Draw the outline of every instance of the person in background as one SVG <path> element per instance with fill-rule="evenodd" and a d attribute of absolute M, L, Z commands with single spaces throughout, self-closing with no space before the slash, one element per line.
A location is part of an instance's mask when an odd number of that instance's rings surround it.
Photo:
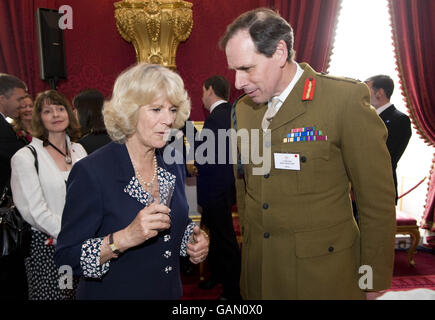
<path fill-rule="evenodd" d="M 59 286 L 59 272 L 54 263 L 54 254 L 56 242 L 61 227 L 62 213 L 64 208 L 66 191 L 66 182 L 71 169 L 78 161 L 87 156 L 86 152 L 80 144 L 72 142 L 79 137 L 80 129 L 78 122 L 67 99 L 60 93 L 54 90 L 49 90 L 39 94 L 36 99 L 32 122 L 33 138 L 30 144 L 35 150 L 38 164 L 38 173 L 35 167 L 35 157 L 29 148 L 23 147 L 11 159 L 12 172 L 11 179 L 11 185 L 14 202 L 22 216 L 32 227 L 32 233 L 29 256 L 25 260 L 29 289 L 29 300 L 54 300 L 73 299 L 75 290 L 66 289 L 62 290 Z"/>
<path fill-rule="evenodd" d="M 202 101 L 205 109 L 211 112 L 205 120 L 199 143 L 195 143 L 195 151 L 203 143 L 207 143 L 211 133 L 214 139 L 213 163 L 197 161 L 196 165 L 198 170 L 197 183 L 198 204 L 202 207 L 201 222 L 209 229 L 210 241 L 210 248 L 207 260 L 211 273 L 210 279 L 198 284 L 201 289 L 210 289 L 221 282 L 223 291 L 221 299 L 232 300 L 241 300 L 239 284 L 240 278 L 240 251 L 233 225 L 232 208 L 235 202 L 235 191 L 233 167 L 230 161 L 231 157 L 230 138 L 220 142 L 218 130 L 228 131 L 231 127 L 231 109 L 232 105 L 228 103 L 230 92 L 230 85 L 224 77 L 216 75 L 209 78 L 203 83 L 203 92 Z M 225 163 L 219 163 L 219 155 L 223 149 L 226 153 Z M 208 159 L 209 155 L 203 154 L 204 159 Z"/>
<path fill-rule="evenodd" d="M 396 109 L 394 105 L 389 101 L 394 91 L 394 82 L 388 75 L 376 75 L 366 80 L 365 82 L 370 89 L 371 97 L 371 105 L 375 108 L 377 113 L 383 121 L 388 131 L 388 137 L 386 143 L 391 159 L 393 177 L 396 190 L 396 205 L 398 200 L 397 183 L 397 178 L 396 171 L 397 165 L 407 146 L 412 134 L 410 118 L 405 114 Z"/>
<path fill-rule="evenodd" d="M 32 126 L 33 104 L 33 99 L 28 93 L 23 100 L 23 104 L 20 108 L 18 117 L 14 119 L 12 123 L 13 127 L 17 134 L 17 136 L 24 140 L 28 145 L 32 140 Z"/>
<path fill-rule="evenodd" d="M 77 112 L 82 132 L 82 136 L 78 141 L 78 143 L 82 144 L 88 154 L 90 154 L 99 148 L 112 141 L 106 131 L 102 113 L 102 109 L 104 104 L 104 96 L 99 90 L 89 89 L 80 92 L 73 100 L 73 105 Z"/>
<path fill-rule="evenodd" d="M 103 110 L 104 121 L 109 134 L 113 141 L 81 161 L 72 170 L 69 181 L 65 208 L 55 256 L 57 266 L 70 265 L 75 275 L 80 276 L 77 293 L 77 299 L 179 299 L 182 294 L 179 256 L 188 254 L 192 263 L 200 263 L 206 258 L 208 251 L 208 237 L 188 218 L 188 206 L 184 187 L 185 175 L 184 165 L 171 161 L 174 149 L 164 149 L 171 127 L 181 128 L 190 113 L 190 101 L 180 75 L 162 66 L 142 63 L 131 67 L 119 75 L 115 82 L 111 100 L 106 103 Z"/>
<path fill-rule="evenodd" d="M 391 164 L 386 146 L 387 130 L 370 105 L 370 95 L 367 86 L 362 82 L 316 73 L 307 63 L 296 63 L 294 59 L 293 30 L 286 20 L 270 9 L 261 8 L 241 14 L 228 28 L 220 43 L 226 54 L 228 67 L 235 72 L 235 87 L 247 94 L 236 103 L 235 117 L 237 129 L 248 134 L 249 144 L 241 135 L 237 142 L 239 151 L 243 156 L 247 146 L 261 151 L 262 161 L 249 157 L 242 157 L 244 176 L 240 190 L 244 203 L 241 290 L 244 299 L 365 299 L 367 291 L 378 291 L 390 288 L 393 272 L 396 223 L 394 200 L 394 185 L 391 173 Z M 352 185 L 359 212 L 359 227 L 354 219 L 350 197 L 350 187 Z M 373 270 L 370 284 L 361 283 L 360 266 Z M 256 144 L 254 137 L 259 137 L 260 142 Z"/>
<path fill-rule="evenodd" d="M 18 117 L 20 108 L 24 105 L 24 99 L 27 94 L 27 87 L 25 83 L 16 77 L 5 73 L 0 73 L 0 192 L 11 196 L 10 187 L 11 166 L 10 161 L 15 152 L 27 144 L 26 142 L 19 138 L 11 125 L 6 119 L 8 117 L 12 119 Z M 25 253 L 21 250 L 0 258 L 0 300 L 10 299 L 11 300 L 22 300 L 27 299 L 27 283 L 24 262 Z"/>

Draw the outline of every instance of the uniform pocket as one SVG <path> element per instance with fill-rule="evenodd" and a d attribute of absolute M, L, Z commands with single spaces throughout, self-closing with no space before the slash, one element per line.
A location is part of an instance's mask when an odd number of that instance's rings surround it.
<path fill-rule="evenodd" d="M 278 174 L 282 175 L 284 179 L 281 179 L 282 187 L 283 190 L 294 190 L 294 188 L 290 188 L 288 187 L 290 183 L 295 184 L 297 194 L 301 194 L 314 193 L 322 191 L 321 170 L 328 165 L 330 154 L 330 143 L 326 141 L 317 141 L 315 142 L 299 142 L 282 144 L 280 150 L 281 153 L 299 154 L 300 167 L 300 171 L 284 170 L 275 170 Z"/>
<path fill-rule="evenodd" d="M 301 232 L 295 233 L 296 255 L 297 266 L 296 268 L 298 295 L 298 299 L 349 299 L 362 298 L 361 291 L 358 287 L 358 272 L 360 248 L 359 243 L 359 230 L 352 218 L 346 221 L 333 226 L 313 231 Z"/>
<path fill-rule="evenodd" d="M 295 233 L 296 251 L 296 256 L 299 258 L 306 258 L 317 257 L 327 255 L 332 255 L 352 247 L 359 236 L 359 231 L 353 219 L 350 219 L 344 222 L 331 227 L 313 231 L 301 232 Z"/>

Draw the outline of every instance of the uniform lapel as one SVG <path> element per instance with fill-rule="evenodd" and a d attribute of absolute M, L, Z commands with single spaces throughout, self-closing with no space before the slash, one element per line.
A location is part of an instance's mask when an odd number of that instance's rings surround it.
<path fill-rule="evenodd" d="M 255 129 L 261 128 L 261 124 L 265 113 L 266 113 L 267 109 L 267 103 L 262 103 L 260 104 L 253 104 L 252 106 L 248 106 L 253 109 L 253 113 L 251 113 L 253 118 L 248 120 L 246 124 L 250 126 L 248 128 Z"/>
<path fill-rule="evenodd" d="M 299 65 L 304 69 L 304 73 L 295 86 L 273 119 L 269 127 L 272 131 L 284 125 L 300 116 L 306 112 L 307 105 L 311 101 L 302 101 L 303 93 L 306 79 L 310 77 L 315 77 L 315 71 L 305 64 Z"/>

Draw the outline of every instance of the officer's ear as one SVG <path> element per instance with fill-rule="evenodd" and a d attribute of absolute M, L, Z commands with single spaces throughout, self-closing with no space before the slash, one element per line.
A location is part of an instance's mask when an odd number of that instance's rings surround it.
<path fill-rule="evenodd" d="M 283 67 L 287 62 L 288 52 L 286 43 L 282 40 L 280 40 L 277 44 L 276 49 L 272 57 L 278 61 L 280 67 Z"/>

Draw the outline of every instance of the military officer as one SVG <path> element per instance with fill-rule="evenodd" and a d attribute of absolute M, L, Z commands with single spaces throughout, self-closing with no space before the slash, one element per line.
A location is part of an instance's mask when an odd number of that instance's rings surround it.
<path fill-rule="evenodd" d="M 364 84 L 353 80 L 337 78 L 317 73 L 307 64 L 294 62 L 292 27 L 282 18 L 270 9 L 257 9 L 243 14 L 230 24 L 219 45 L 225 51 L 229 68 L 235 71 L 235 86 L 247 94 L 237 102 L 235 113 L 237 129 L 248 131 L 250 139 L 248 143 L 252 149 L 253 132 L 261 130 L 258 150 L 264 155 L 270 154 L 270 170 L 259 175 L 254 169 L 261 166 L 250 159 L 243 163 L 244 179 L 237 182 L 239 199 L 243 199 L 243 235 L 241 289 L 244 299 L 365 299 L 365 291 L 378 291 L 390 288 L 394 259 L 395 212 L 395 191 L 392 176 L 390 158 L 385 143 L 388 132 L 370 104 L 369 88 Z M 349 193 L 352 186 L 360 214 L 359 227 L 354 221 Z M 238 147 L 241 154 L 247 142 L 239 136 Z"/>

